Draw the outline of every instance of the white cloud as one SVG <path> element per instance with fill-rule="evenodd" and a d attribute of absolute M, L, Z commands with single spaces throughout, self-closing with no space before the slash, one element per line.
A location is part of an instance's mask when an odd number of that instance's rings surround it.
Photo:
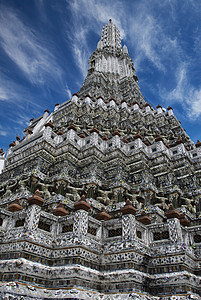
<path fill-rule="evenodd" d="M 0 135 L 3 136 L 7 136 L 8 132 L 5 131 L 0 129 Z"/>
<path fill-rule="evenodd" d="M 68 39 L 70 39 L 76 63 L 80 70 L 83 77 L 85 77 L 88 69 L 88 59 L 91 53 L 94 49 L 90 49 L 87 42 L 88 34 L 92 30 L 100 36 L 102 26 L 107 23 L 110 18 L 112 19 L 113 23 L 117 25 L 121 33 L 121 38 L 127 40 L 133 49 L 130 49 L 131 56 L 135 51 L 135 56 L 134 63 L 137 70 L 143 69 L 145 59 L 148 59 L 158 71 L 166 72 L 166 65 L 168 61 L 180 59 L 182 50 L 176 38 L 173 38 L 165 32 L 165 28 L 158 18 L 157 20 L 154 14 L 154 6 L 158 5 L 155 1 L 151 10 L 146 1 L 131 3 L 130 5 L 122 3 L 122 1 L 108 1 L 104 0 L 100 2 L 96 0 L 74 0 L 70 2 L 68 0 L 67 2 L 73 14 L 73 23 L 70 31 L 67 31 Z M 164 5 L 168 5 L 167 1 Z M 172 10 L 174 13 L 174 9 L 172 6 Z M 172 53 L 174 53 L 174 57 L 172 57 Z"/>
<path fill-rule="evenodd" d="M 147 59 L 152 63 L 154 68 L 159 71 L 165 73 L 167 70 L 170 64 L 174 64 L 176 60 L 180 61 L 182 54 L 182 48 L 179 43 L 177 38 L 174 34 L 172 36 L 171 25 L 167 26 L 170 30 L 169 32 L 162 19 L 155 12 L 156 9 L 158 9 L 158 2 L 153 2 L 151 9 L 145 0 L 144 1 L 136 3 L 136 8 L 137 12 L 133 18 L 129 13 L 128 18 L 128 38 L 130 43 L 134 49 L 135 55 L 134 63 L 137 70 L 143 70 L 144 65 L 144 61 Z M 161 5 L 167 5 L 167 3 L 162 3 Z"/>
<path fill-rule="evenodd" d="M 95 0 L 74 0 L 70 2 L 68 0 L 66 5 L 69 5 L 73 15 L 73 22 L 71 25 L 71 29 L 67 31 L 67 36 L 70 41 L 76 63 L 78 68 L 79 68 L 83 78 L 86 76 L 88 68 L 88 60 L 90 55 L 92 51 L 95 51 L 95 49 L 90 49 L 89 47 L 87 38 L 90 31 L 92 30 L 100 36 L 101 32 L 100 31 L 103 25 L 104 24 L 108 23 L 109 19 L 112 19 L 113 23 L 117 25 L 120 31 L 122 39 L 125 35 L 122 24 L 122 20 L 125 20 L 125 11 L 123 5 L 120 1 L 108 1 L 104 0 L 100 2 Z"/>
<path fill-rule="evenodd" d="M 72 94 L 70 89 L 69 88 L 67 84 L 66 85 L 66 92 L 68 97 L 71 98 Z"/>
<path fill-rule="evenodd" d="M 46 78 L 54 78 L 57 80 L 61 80 L 62 72 L 61 68 L 56 64 L 56 60 L 54 56 L 45 44 L 42 38 L 37 34 L 30 28 L 21 20 L 19 15 L 14 11 L 1 5 L 0 16 L 0 44 L 4 51 L 9 57 L 21 70 L 32 83 L 37 84 L 43 84 L 46 82 Z"/>
<path fill-rule="evenodd" d="M 9 96 L 8 94 L 9 90 L 8 92 L 5 88 L 1 87 L 0 88 L 0 100 L 1 100 L 3 101 L 8 100 Z"/>
<path fill-rule="evenodd" d="M 8 134 L 8 130 L 7 132 L 6 128 L 2 128 L 4 127 L 0 125 L 0 136 L 7 136 Z"/>
<path fill-rule="evenodd" d="M 189 77 L 188 79 L 188 74 L 190 74 L 188 67 L 188 64 L 183 63 L 185 64 L 181 65 L 180 66 L 180 67 L 176 72 L 175 76 L 177 80 L 176 81 L 176 85 L 173 89 L 168 91 L 164 89 L 160 90 L 160 94 L 162 99 L 169 105 L 169 104 L 178 102 L 182 105 L 184 112 L 191 120 L 194 120 L 198 118 L 201 114 L 201 87 L 199 87 L 195 88 L 190 82 Z"/>

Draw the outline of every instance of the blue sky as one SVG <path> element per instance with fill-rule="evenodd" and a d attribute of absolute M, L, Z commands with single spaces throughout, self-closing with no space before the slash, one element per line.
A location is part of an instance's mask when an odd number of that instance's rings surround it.
<path fill-rule="evenodd" d="M 143 96 L 155 108 L 159 103 L 165 108 L 172 106 L 175 114 L 193 141 L 201 140 L 201 1 L 195 0 L 121 0 L 58 0 L 0 0 L 0 146 L 6 150 L 17 134 L 22 138 L 24 129 L 32 117 L 36 118 L 43 113 L 46 108 L 52 111 L 56 102 L 61 103 L 69 99 L 73 93 L 79 91 L 87 72 L 89 55 L 95 50 L 104 24 L 111 18 L 121 31 L 122 45 L 126 44 L 134 64 Z"/>

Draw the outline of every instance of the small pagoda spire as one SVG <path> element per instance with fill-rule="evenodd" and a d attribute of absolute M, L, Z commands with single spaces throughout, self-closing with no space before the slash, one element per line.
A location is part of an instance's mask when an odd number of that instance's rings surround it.
<path fill-rule="evenodd" d="M 84 210 L 88 212 L 90 208 L 91 207 L 89 203 L 86 202 L 86 199 L 84 194 L 83 193 L 79 201 L 74 204 L 75 211 L 76 210 L 80 210 L 80 209 Z"/>
<path fill-rule="evenodd" d="M 34 194 L 34 195 L 28 198 L 28 201 L 29 205 L 35 205 L 33 204 L 40 206 L 42 206 L 44 202 L 44 200 L 41 196 L 40 193 L 41 192 L 37 189 Z"/>
<path fill-rule="evenodd" d="M 134 207 L 129 199 L 127 199 L 125 204 L 124 207 L 121 208 L 122 215 L 125 215 L 130 214 L 135 215 L 136 211 L 136 208 Z"/>
<path fill-rule="evenodd" d="M 141 212 L 141 215 L 137 217 L 137 221 L 138 221 L 146 225 L 150 224 L 151 222 L 151 220 L 144 210 Z"/>
<path fill-rule="evenodd" d="M 19 198 L 16 198 L 16 200 L 8 206 L 8 210 L 11 212 L 17 212 L 23 210 L 23 208 L 20 204 L 19 202 Z"/>
<path fill-rule="evenodd" d="M 104 207 L 102 205 L 101 212 L 96 215 L 96 217 L 97 219 L 102 221 L 103 219 L 105 221 L 110 219 L 111 217 L 106 211 Z"/>
<path fill-rule="evenodd" d="M 57 216 L 65 216 L 69 213 L 68 212 L 64 207 L 63 203 L 61 201 L 56 208 L 52 211 L 53 214 Z"/>

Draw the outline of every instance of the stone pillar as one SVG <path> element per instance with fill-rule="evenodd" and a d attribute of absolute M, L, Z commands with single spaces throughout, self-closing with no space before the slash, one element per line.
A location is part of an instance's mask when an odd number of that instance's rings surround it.
<path fill-rule="evenodd" d="M 157 108 L 156 112 L 157 110 L 157 114 L 159 114 L 163 113 L 162 106 L 161 105 L 157 105 L 156 109 Z"/>
<path fill-rule="evenodd" d="M 92 145 L 97 145 L 98 143 L 98 133 L 96 132 L 92 132 L 90 137 L 90 141 Z"/>
<path fill-rule="evenodd" d="M 125 240 L 132 240 L 136 239 L 136 223 L 135 216 L 136 210 L 133 206 L 129 199 L 128 200 L 127 198 L 125 206 L 121 208 L 122 216 L 122 239 Z"/>
<path fill-rule="evenodd" d="M 61 136 L 63 136 L 63 132 L 61 128 L 57 133 L 57 137 L 56 135 L 55 140 L 56 144 L 58 144 L 62 142 L 63 141 L 63 137 Z"/>
<path fill-rule="evenodd" d="M 134 145 L 135 149 L 138 149 L 142 147 L 142 139 L 143 139 L 141 135 L 138 133 L 133 137 L 134 139 Z"/>
<path fill-rule="evenodd" d="M 169 228 L 169 232 L 170 240 L 175 243 L 179 243 L 183 242 L 182 232 L 180 222 L 178 218 L 172 218 L 167 220 Z"/>
<path fill-rule="evenodd" d="M 86 236 L 88 229 L 88 212 L 90 208 L 90 204 L 87 203 L 85 197 L 85 195 L 82 195 L 80 200 L 74 204 L 75 212 L 73 228 L 73 232 L 75 236 L 79 237 L 80 239 L 85 236 Z"/>
<path fill-rule="evenodd" d="M 76 134 L 76 130 L 77 130 L 74 124 L 72 124 L 67 128 L 69 129 L 67 133 L 67 139 L 70 140 L 74 141 Z"/>
<path fill-rule="evenodd" d="M 102 98 L 100 96 L 97 101 L 97 104 L 100 106 L 104 106 L 104 103 Z"/>
<path fill-rule="evenodd" d="M 54 127 L 54 126 L 50 120 L 49 122 L 45 124 L 45 128 L 44 131 L 43 136 L 48 139 L 51 139 L 52 131 Z"/>
<path fill-rule="evenodd" d="M 132 240 L 136 239 L 136 221 L 135 216 L 131 214 L 127 214 L 122 216 L 122 239 L 125 240 Z"/>
<path fill-rule="evenodd" d="M 34 193 L 35 194 L 28 199 L 29 206 L 27 210 L 27 216 L 25 222 L 24 228 L 25 232 L 25 235 L 29 236 L 30 235 L 35 234 L 33 233 L 37 230 L 40 217 L 41 206 L 43 205 L 44 201 L 44 199 L 40 197 L 40 193 L 38 190 Z"/>
<path fill-rule="evenodd" d="M 111 134 L 113 135 L 112 140 L 112 145 L 113 147 L 117 147 L 120 148 L 121 144 L 120 136 L 121 136 L 118 130 L 116 130 Z"/>
<path fill-rule="evenodd" d="M 82 209 L 75 211 L 73 230 L 74 235 L 80 238 L 86 236 L 88 229 L 88 212 Z"/>
<path fill-rule="evenodd" d="M 0 175 L 4 167 L 5 159 L 5 155 L 3 152 L 2 156 L 0 152 Z"/>
<path fill-rule="evenodd" d="M 27 211 L 27 215 L 24 226 L 25 232 L 26 235 L 30 235 L 34 233 L 38 227 L 39 220 L 40 216 L 41 207 L 37 205 L 32 205 L 28 207 Z"/>
<path fill-rule="evenodd" d="M 134 110 L 139 110 L 139 106 L 137 102 L 135 102 L 133 106 Z"/>
<path fill-rule="evenodd" d="M 170 116 L 174 115 L 172 107 L 169 106 L 167 109 L 168 113 L 169 117 Z"/>

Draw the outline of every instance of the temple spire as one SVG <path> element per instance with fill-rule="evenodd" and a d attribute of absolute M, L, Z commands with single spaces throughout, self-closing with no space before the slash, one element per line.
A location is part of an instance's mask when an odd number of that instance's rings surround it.
<path fill-rule="evenodd" d="M 123 99 L 130 101 L 136 101 L 139 103 L 145 103 L 138 85 L 138 80 L 133 63 L 128 53 L 129 52 L 125 44 L 122 49 L 120 32 L 116 25 L 112 23 L 111 18 L 108 23 L 103 26 L 101 36 L 96 49 L 89 59 L 89 69 L 83 85 L 80 90 L 79 95 L 81 97 L 89 94 L 93 97 L 101 96 L 107 99 L 114 97 L 118 103 Z M 125 84 L 127 87 L 125 90 Z"/>
<path fill-rule="evenodd" d="M 111 18 L 108 23 L 104 26 L 103 27 L 101 36 L 100 40 L 99 45 L 101 44 L 102 45 L 102 49 L 107 48 L 105 49 L 116 51 L 120 51 L 121 49 L 121 41 L 120 32 L 116 25 L 112 23 L 112 22 Z"/>

